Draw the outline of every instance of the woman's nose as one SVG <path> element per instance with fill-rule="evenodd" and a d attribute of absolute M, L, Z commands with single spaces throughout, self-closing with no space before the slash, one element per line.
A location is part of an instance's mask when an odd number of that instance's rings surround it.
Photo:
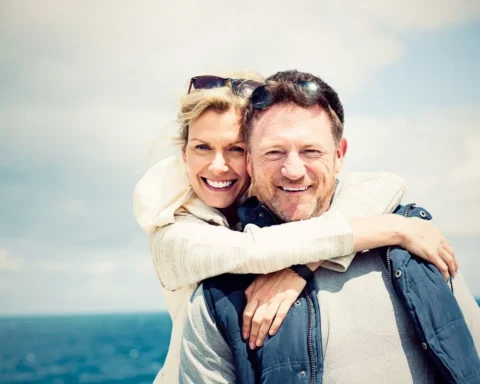
<path fill-rule="evenodd" d="M 228 165 L 227 165 L 223 156 L 221 153 L 217 153 L 219 154 L 216 154 L 213 160 L 208 169 L 212 172 L 215 173 L 223 173 L 228 171 Z"/>

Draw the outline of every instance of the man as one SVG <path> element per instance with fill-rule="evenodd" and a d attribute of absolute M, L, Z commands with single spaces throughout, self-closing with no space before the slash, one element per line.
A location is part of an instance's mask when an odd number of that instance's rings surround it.
<path fill-rule="evenodd" d="M 389 383 L 480 382 L 480 363 L 477 350 L 480 345 L 480 316 L 478 307 L 461 277 L 457 277 L 452 286 L 447 285 L 438 271 L 426 263 L 413 258 L 404 250 L 393 248 L 386 250 L 371 250 L 369 256 L 356 257 L 346 272 L 341 274 L 322 268 L 310 274 L 304 265 L 291 268 L 305 280 L 306 288 L 286 316 L 276 335 L 268 338 L 262 348 L 252 348 L 242 336 L 242 315 L 246 302 L 244 291 L 255 276 L 225 275 L 206 280 L 193 296 L 182 345 L 180 382 L 185 383 L 251 383 L 258 382 L 279 383 Z M 258 201 L 249 199 L 239 211 L 243 225 L 250 223 L 262 226 L 306 219 L 326 212 L 335 196 L 336 176 L 340 171 L 347 147 L 343 134 L 343 109 L 335 91 L 320 79 L 310 74 L 291 71 L 279 73 L 269 78 L 266 85 L 256 90 L 245 113 L 244 125 L 248 149 L 248 169 Z M 399 208 L 399 214 L 430 219 L 429 212 L 412 205 Z"/>

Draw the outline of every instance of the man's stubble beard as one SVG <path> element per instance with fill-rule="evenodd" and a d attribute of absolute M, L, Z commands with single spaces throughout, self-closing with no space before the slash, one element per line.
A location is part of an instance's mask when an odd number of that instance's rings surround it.
<path fill-rule="evenodd" d="M 319 184 L 315 187 L 323 189 L 320 196 L 313 196 L 310 202 L 300 204 L 303 206 L 307 205 L 309 207 L 302 209 L 303 213 L 296 210 L 290 213 L 285 211 L 280 202 L 279 199 L 275 199 L 275 193 L 272 198 L 263 194 L 268 191 L 268 186 L 258 184 L 255 180 L 265 180 L 265 178 L 258 174 L 252 163 L 252 169 L 253 173 L 252 180 L 252 189 L 259 201 L 260 201 L 269 207 L 275 215 L 285 222 L 289 222 L 309 219 L 312 217 L 318 217 L 330 208 L 330 203 L 336 187 L 336 176 L 334 172 L 331 178 L 327 184 L 325 177 L 318 181 Z M 292 200 L 296 201 L 298 197 L 292 196 Z M 296 217 L 297 212 L 301 214 L 299 217 Z"/>

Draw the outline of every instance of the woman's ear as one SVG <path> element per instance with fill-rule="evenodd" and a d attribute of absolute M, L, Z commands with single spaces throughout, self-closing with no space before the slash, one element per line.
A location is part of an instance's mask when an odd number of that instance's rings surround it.
<path fill-rule="evenodd" d="M 185 163 L 187 162 L 186 155 L 186 147 L 183 147 L 182 150 L 182 157 Z"/>

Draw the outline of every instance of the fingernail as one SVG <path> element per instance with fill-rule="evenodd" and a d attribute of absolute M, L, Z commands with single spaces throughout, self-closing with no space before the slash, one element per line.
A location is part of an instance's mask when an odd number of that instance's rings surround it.
<path fill-rule="evenodd" d="M 249 346 L 252 351 L 255 347 L 255 344 L 252 342 L 251 343 L 250 341 Z"/>
<path fill-rule="evenodd" d="M 260 347 L 262 344 L 260 340 L 257 340 L 256 345 L 258 347 Z"/>

